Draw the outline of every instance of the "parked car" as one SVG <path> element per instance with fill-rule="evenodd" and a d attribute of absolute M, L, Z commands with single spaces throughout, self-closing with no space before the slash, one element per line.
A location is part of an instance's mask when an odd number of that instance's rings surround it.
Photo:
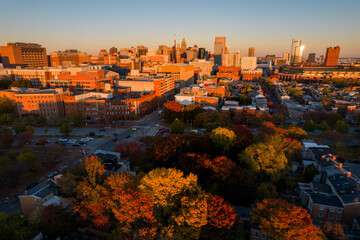
<path fill-rule="evenodd" d="M 98 131 L 105 132 L 105 129 L 101 129 Z"/>
<path fill-rule="evenodd" d="M 159 130 L 159 134 L 160 133 L 170 132 L 170 130 L 165 128 L 163 128 Z"/>
<path fill-rule="evenodd" d="M 112 134 L 116 137 L 118 136 L 118 133 L 116 133 Z"/>
<path fill-rule="evenodd" d="M 67 139 L 59 138 L 59 142 L 67 142 L 68 140 Z"/>

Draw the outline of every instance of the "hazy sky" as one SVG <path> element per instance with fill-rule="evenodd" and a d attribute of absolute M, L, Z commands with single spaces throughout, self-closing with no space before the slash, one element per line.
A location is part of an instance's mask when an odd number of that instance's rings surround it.
<path fill-rule="evenodd" d="M 1 11 L 0 20 L 0 44 L 18 41 L 39 43 L 46 47 L 48 52 L 73 48 L 90 53 L 96 53 L 102 48 L 108 49 L 113 46 L 120 48 L 135 46 L 142 44 L 157 50 L 158 45 L 165 45 L 172 46 L 175 33 L 178 42 L 185 36 L 188 46 L 197 45 L 213 51 L 215 36 L 226 36 L 229 49 L 243 51 L 247 56 L 247 49 L 252 46 L 256 48 L 256 56 L 263 56 L 267 54 L 275 54 L 279 57 L 284 52 L 289 52 L 292 38 L 300 39 L 305 46 L 304 57 L 310 52 L 315 52 L 318 56 L 325 53 L 326 47 L 339 45 L 341 49 L 340 57 L 360 57 L 360 0 L 304 0 L 300 1 L 290 0 L 202 0 L 180 0 L 176 1 L 170 0 L 0 0 Z"/>

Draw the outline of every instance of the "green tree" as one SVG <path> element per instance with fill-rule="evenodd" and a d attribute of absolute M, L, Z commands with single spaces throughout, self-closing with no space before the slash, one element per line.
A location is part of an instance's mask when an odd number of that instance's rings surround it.
<path fill-rule="evenodd" d="M 5 97 L 0 97 L 0 115 L 5 114 L 12 114 L 14 112 L 15 108 L 15 106 L 13 102 L 9 99 Z"/>
<path fill-rule="evenodd" d="M 1 79 L 0 82 L 0 89 L 8 89 L 10 86 L 12 82 L 10 79 Z"/>
<path fill-rule="evenodd" d="M 1 239 L 12 239 L 23 240 L 32 239 L 36 234 L 36 230 L 25 218 L 21 217 L 21 213 L 11 214 L 0 213 L 0 235 Z"/>
<path fill-rule="evenodd" d="M 37 124 L 42 126 L 46 124 L 47 122 L 47 121 L 46 117 L 41 115 L 42 116 L 38 116 L 36 120 L 36 122 Z"/>
<path fill-rule="evenodd" d="M 9 86 L 11 87 L 26 88 L 32 88 L 31 82 L 28 80 L 22 79 L 20 79 L 15 81 Z"/>
<path fill-rule="evenodd" d="M 30 126 L 26 126 L 25 128 L 25 132 L 28 132 L 34 134 L 35 131 L 34 127 Z"/>
<path fill-rule="evenodd" d="M 72 128 L 68 123 L 63 123 L 60 128 L 60 132 L 66 135 L 67 135 L 72 132 L 73 129 Z"/>
<path fill-rule="evenodd" d="M 304 125 L 304 130 L 308 131 L 313 132 L 316 130 L 316 124 L 311 120 L 307 120 Z"/>
<path fill-rule="evenodd" d="M 276 188 L 276 187 L 277 186 L 272 183 L 265 182 L 261 183 L 257 190 L 257 192 L 260 198 L 263 199 L 270 198 L 272 199 L 277 197 L 278 195 Z"/>
<path fill-rule="evenodd" d="M 85 121 L 85 115 L 83 113 L 79 113 L 79 112 L 75 110 L 75 111 L 72 112 L 70 117 L 70 121 L 71 121 L 73 126 L 78 127 L 80 127 L 84 125 Z"/>
<path fill-rule="evenodd" d="M 317 128 L 322 131 L 326 131 L 330 129 L 330 127 L 326 121 L 325 120 L 323 121 L 318 124 L 317 123 Z"/>
<path fill-rule="evenodd" d="M 286 169 L 288 161 L 283 152 L 276 151 L 274 147 L 270 145 L 262 143 L 256 143 L 246 148 L 239 156 L 240 162 L 245 165 L 251 170 L 261 174 L 265 174 L 273 179 L 278 179 L 281 175 Z"/>
<path fill-rule="evenodd" d="M 48 128 L 46 126 L 44 129 L 44 133 L 47 134 L 48 132 Z"/>
<path fill-rule="evenodd" d="M 227 152 L 230 148 L 232 146 L 234 146 L 236 140 L 236 136 L 234 132 L 235 131 L 230 130 L 226 128 L 219 127 L 211 131 L 210 137 L 213 142 L 218 148 L 220 150 L 223 152 Z"/>
<path fill-rule="evenodd" d="M 184 132 L 184 123 L 180 121 L 180 120 L 176 118 L 171 125 L 171 132 L 176 134 L 180 134 Z"/>
<path fill-rule="evenodd" d="M 4 124 L 12 124 L 12 123 L 14 120 L 14 115 L 9 113 L 5 113 L 7 114 L 2 114 L 0 117 L 0 122 Z"/>
<path fill-rule="evenodd" d="M 348 124 L 347 124 L 342 120 L 337 120 L 334 126 L 333 125 L 333 129 L 340 133 L 347 134 L 349 132 L 349 128 Z"/>
<path fill-rule="evenodd" d="M 40 227 L 43 233 L 47 238 L 51 239 L 55 239 L 60 236 L 60 237 L 64 237 L 72 230 L 74 225 L 73 224 L 70 217 L 68 212 L 64 210 L 61 206 L 55 205 L 49 205 L 43 210 L 42 217 L 40 224 Z"/>
<path fill-rule="evenodd" d="M 206 113 L 200 113 L 195 116 L 195 119 L 193 123 L 194 127 L 198 127 L 203 128 L 208 124 L 208 117 Z"/>
<path fill-rule="evenodd" d="M 23 123 L 19 122 L 16 122 L 13 126 L 13 130 L 14 130 L 16 135 L 18 135 L 20 133 L 25 131 L 25 127 L 26 127 Z"/>

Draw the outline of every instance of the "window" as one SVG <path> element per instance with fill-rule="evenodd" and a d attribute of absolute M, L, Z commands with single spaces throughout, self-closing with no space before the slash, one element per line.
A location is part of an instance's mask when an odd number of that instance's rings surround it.
<path fill-rule="evenodd" d="M 329 217 L 329 219 L 333 219 L 333 214 L 330 214 Z"/>
<path fill-rule="evenodd" d="M 339 208 L 337 211 L 339 213 L 343 212 L 341 211 L 343 210 Z"/>
<path fill-rule="evenodd" d="M 323 213 L 321 211 L 319 214 L 319 217 L 323 217 Z"/>
<path fill-rule="evenodd" d="M 324 206 L 320 206 L 320 210 L 324 210 Z"/>
<path fill-rule="evenodd" d="M 336 220 L 340 220 L 340 215 L 337 215 L 336 218 Z"/>
<path fill-rule="evenodd" d="M 331 207 L 330 212 L 334 212 L 334 208 L 332 208 Z"/>
<path fill-rule="evenodd" d="M 255 238 L 258 238 L 259 236 L 259 232 L 257 230 L 255 233 Z"/>
<path fill-rule="evenodd" d="M 266 235 L 263 234 L 262 237 L 263 240 L 267 239 L 266 238 Z"/>

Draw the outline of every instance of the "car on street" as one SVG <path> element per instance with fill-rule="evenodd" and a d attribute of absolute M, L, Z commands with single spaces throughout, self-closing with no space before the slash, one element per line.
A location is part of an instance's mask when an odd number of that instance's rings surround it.
<path fill-rule="evenodd" d="M 155 127 L 159 127 L 160 125 L 159 124 L 155 124 Z"/>
<path fill-rule="evenodd" d="M 105 132 L 105 129 L 99 129 L 99 131 L 104 132 Z"/>
<path fill-rule="evenodd" d="M 130 135 L 129 135 L 125 137 L 126 139 L 130 138 Z"/>
<path fill-rule="evenodd" d="M 159 130 L 159 134 L 160 133 L 170 132 L 170 130 L 166 128 L 163 128 Z"/>
<path fill-rule="evenodd" d="M 67 139 L 59 138 L 59 140 L 57 141 L 62 142 L 67 142 L 68 140 Z"/>
<path fill-rule="evenodd" d="M 115 138 L 116 137 L 118 136 L 118 133 L 115 133 L 113 134 Z"/>

